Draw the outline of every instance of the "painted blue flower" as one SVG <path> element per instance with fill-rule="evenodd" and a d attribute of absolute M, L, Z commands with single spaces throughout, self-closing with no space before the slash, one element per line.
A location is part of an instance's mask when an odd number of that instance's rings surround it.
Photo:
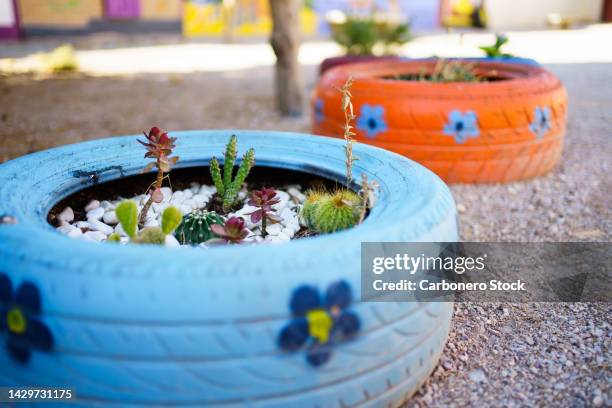
<path fill-rule="evenodd" d="M 7 332 L 6 347 L 10 356 L 17 362 L 26 363 L 30 358 L 32 349 L 48 351 L 53 347 L 53 337 L 48 327 L 37 318 L 41 311 L 41 300 L 38 288 L 30 282 L 23 282 L 16 290 L 14 294 L 12 284 L 7 274 L 0 274 L 0 333 Z"/>
<path fill-rule="evenodd" d="M 322 298 L 317 288 L 307 285 L 303 285 L 295 289 L 290 300 L 290 308 L 294 317 L 280 332 L 278 338 L 279 347 L 286 352 L 294 352 L 306 346 L 306 359 L 312 366 L 319 366 L 328 361 L 331 356 L 334 344 L 351 339 L 356 335 L 360 328 L 360 320 L 356 314 L 346 310 L 352 302 L 352 294 L 350 286 L 346 281 L 341 280 L 331 284 Z"/>
<path fill-rule="evenodd" d="M 537 138 L 543 137 L 551 128 L 551 112 L 549 107 L 542 107 L 536 106 L 534 112 L 534 117 L 533 122 L 529 125 L 529 129 L 535 134 Z"/>
<path fill-rule="evenodd" d="M 365 132 L 367 137 L 374 138 L 379 133 L 387 131 L 387 124 L 384 119 L 384 108 L 379 105 L 371 105 L 365 104 L 361 106 L 361 112 L 357 120 L 357 128 Z"/>
<path fill-rule="evenodd" d="M 314 110 L 315 118 L 316 122 L 320 122 L 324 120 L 324 115 L 323 110 L 324 106 L 324 102 L 321 98 L 317 99 L 314 106 Z"/>
<path fill-rule="evenodd" d="M 467 111 L 464 113 L 458 110 L 452 110 L 449 115 L 448 122 L 444 127 L 444 133 L 455 138 L 456 143 L 463 144 L 467 139 L 479 136 L 479 131 L 477 121 L 477 117 L 474 111 Z"/>

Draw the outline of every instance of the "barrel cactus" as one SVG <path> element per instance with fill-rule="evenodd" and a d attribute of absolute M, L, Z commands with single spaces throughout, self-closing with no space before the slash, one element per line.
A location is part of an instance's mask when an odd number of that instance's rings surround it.
<path fill-rule="evenodd" d="M 318 233 L 328 233 L 350 228 L 359 223 L 362 203 L 361 197 L 352 191 L 343 189 L 331 193 L 315 194 L 309 195 L 302 211 L 302 216 L 307 225 L 313 230 Z"/>
<path fill-rule="evenodd" d="M 322 199 L 329 198 L 329 193 L 321 189 L 315 189 L 313 190 L 309 190 L 306 195 L 306 199 L 304 203 L 300 214 L 304 224 L 309 228 L 314 228 L 313 220 L 314 214 L 317 208 Z"/>
<path fill-rule="evenodd" d="M 209 240 L 216 237 L 211 230 L 211 226 L 215 224 L 223 225 L 224 222 L 221 216 L 216 213 L 203 210 L 196 210 L 185 216 L 182 222 L 176 230 L 175 235 L 178 241 L 182 244 L 198 244 Z"/>

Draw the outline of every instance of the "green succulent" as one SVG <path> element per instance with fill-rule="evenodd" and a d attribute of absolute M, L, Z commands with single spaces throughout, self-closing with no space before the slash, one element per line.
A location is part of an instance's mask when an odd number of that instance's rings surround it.
<path fill-rule="evenodd" d="M 120 235 L 117 233 L 111 233 L 113 234 L 109 235 L 106 241 L 107 242 L 117 243 L 120 242 Z"/>
<path fill-rule="evenodd" d="M 311 190 L 306 193 L 306 199 L 304 202 L 301 212 L 301 216 L 307 228 L 313 229 L 314 225 L 313 218 L 316 211 L 317 207 L 321 200 L 329 198 L 329 193 L 323 190 L 318 189 L 316 190 Z"/>
<path fill-rule="evenodd" d="M 211 158 L 210 168 L 211 176 L 217 190 L 218 196 L 222 202 L 223 210 L 227 214 L 236 201 L 238 193 L 241 187 L 255 163 L 255 152 L 253 148 L 249 149 L 242 159 L 241 163 L 235 176 L 233 174 L 234 167 L 237 154 L 237 139 L 236 135 L 232 135 L 226 147 L 225 156 L 223 166 L 223 175 L 219 163 L 216 157 Z"/>
<path fill-rule="evenodd" d="M 344 48 L 347 55 L 363 55 L 388 54 L 392 53 L 395 48 L 411 40 L 410 28 L 409 24 L 386 21 L 381 21 L 371 17 L 367 18 L 348 16 L 345 22 L 332 24 L 332 37 L 334 41 Z"/>
<path fill-rule="evenodd" d="M 209 240 L 215 237 L 215 236 L 211 230 L 213 224 L 223 225 L 224 221 L 221 216 L 214 212 L 210 212 L 203 210 L 197 210 L 184 217 L 182 222 L 175 231 L 175 236 L 181 244 L 198 244 Z"/>
<path fill-rule="evenodd" d="M 302 217 L 309 228 L 318 233 L 329 233 L 353 227 L 359 223 L 362 201 L 361 197 L 355 193 L 349 190 L 342 189 L 332 193 L 318 192 L 316 191 L 308 193 L 306 201 L 302 210 Z"/>
<path fill-rule="evenodd" d="M 160 227 L 144 227 L 140 232 L 137 237 L 131 240 L 131 242 L 142 244 L 149 244 L 164 245 L 166 236 Z"/>
<path fill-rule="evenodd" d="M 134 201 L 128 200 L 119 204 L 115 210 L 118 219 L 123 229 L 130 239 L 130 242 L 141 244 L 155 244 L 164 245 L 166 235 L 172 234 L 181 223 L 183 218 L 182 213 L 175 207 L 171 206 L 166 208 L 162 214 L 161 227 L 145 227 L 139 233 L 137 229 L 138 221 L 137 205 Z M 118 234 L 111 234 L 108 240 L 112 242 L 117 242 Z"/>
<path fill-rule="evenodd" d="M 484 46 L 478 47 L 486 53 L 487 57 L 498 58 L 500 57 L 505 58 L 513 57 L 512 54 L 503 53 L 500 48 L 509 41 L 507 36 L 503 34 L 497 34 L 495 43 L 489 46 Z"/>
<path fill-rule="evenodd" d="M 122 202 L 115 208 L 115 212 L 118 219 L 123 229 L 126 234 L 130 239 L 135 238 L 137 233 L 138 219 L 138 211 L 137 206 L 135 202 L 131 200 L 127 200 Z"/>

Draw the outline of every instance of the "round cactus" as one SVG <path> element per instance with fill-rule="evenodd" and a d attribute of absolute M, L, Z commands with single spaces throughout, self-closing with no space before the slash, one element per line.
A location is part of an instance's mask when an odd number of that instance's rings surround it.
<path fill-rule="evenodd" d="M 215 236 L 211 231 L 211 226 L 214 224 L 218 224 L 223 225 L 224 222 L 221 216 L 214 212 L 210 212 L 202 210 L 197 210 L 190 213 L 184 217 L 181 223 L 175 231 L 175 235 L 178 241 L 182 244 L 198 244 L 207 241 Z"/>
<path fill-rule="evenodd" d="M 322 197 L 315 206 L 313 212 L 310 217 L 312 222 L 312 228 L 320 233 L 328 233 L 345 229 L 352 227 L 359 222 L 361 206 L 361 198 L 354 192 L 347 190 L 340 190 L 330 195 Z"/>
<path fill-rule="evenodd" d="M 329 198 L 330 194 L 322 190 L 318 189 L 308 191 L 300 214 L 302 219 L 305 226 L 309 228 L 314 228 L 313 218 L 316 211 L 317 207 L 321 201 L 325 198 Z"/>

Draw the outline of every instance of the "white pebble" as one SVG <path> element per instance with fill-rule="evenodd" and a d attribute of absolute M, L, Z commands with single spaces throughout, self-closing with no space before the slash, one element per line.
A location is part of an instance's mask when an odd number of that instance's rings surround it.
<path fill-rule="evenodd" d="M 76 226 L 78 228 L 89 229 L 90 227 L 89 223 L 85 221 L 78 221 L 73 225 Z"/>
<path fill-rule="evenodd" d="M 296 227 L 293 226 L 285 228 L 282 231 L 282 233 L 290 237 L 293 237 L 297 231 L 299 231 L 300 228 L 299 225 Z"/>
<path fill-rule="evenodd" d="M 91 200 L 84 208 L 86 212 L 89 212 L 96 209 L 100 207 L 101 204 L 100 201 L 96 200 Z"/>
<path fill-rule="evenodd" d="M 280 199 L 282 201 L 287 201 L 291 198 L 290 197 L 288 193 L 281 190 L 276 190 L 276 197 Z"/>
<path fill-rule="evenodd" d="M 200 187 L 199 183 L 196 183 L 194 182 L 190 184 L 190 190 L 193 194 L 194 195 L 198 194 Z"/>
<path fill-rule="evenodd" d="M 83 234 L 83 238 L 90 241 L 101 242 L 101 241 L 106 239 L 106 235 L 102 232 L 98 231 L 89 231 Z"/>
<path fill-rule="evenodd" d="M 89 220 L 91 219 L 98 220 L 98 221 L 101 220 L 105 212 L 106 211 L 102 208 L 99 207 L 95 209 L 87 212 L 86 218 Z"/>
<path fill-rule="evenodd" d="M 110 210 L 112 211 L 105 212 L 102 219 L 103 219 L 104 223 L 112 225 L 114 225 L 118 223 L 118 220 L 116 214 L 114 210 Z"/>
<path fill-rule="evenodd" d="M 159 222 L 155 219 L 147 219 L 147 220 L 144 225 L 144 227 L 157 227 L 159 226 Z"/>
<path fill-rule="evenodd" d="M 287 234 L 281 231 L 278 235 L 277 237 L 282 241 L 285 242 L 287 242 L 291 240 L 291 237 Z"/>
<path fill-rule="evenodd" d="M 138 201 L 140 205 L 144 206 L 148 201 L 150 197 L 149 193 L 138 197 Z"/>
<path fill-rule="evenodd" d="M 58 214 L 57 219 L 61 225 L 72 222 L 74 219 L 74 213 L 71 207 L 67 206 L 69 207 L 64 208 L 60 214 Z"/>
<path fill-rule="evenodd" d="M 299 203 L 303 203 L 305 201 L 306 197 L 301 191 L 294 187 L 292 187 L 287 190 L 288 194 L 297 200 L 298 200 Z"/>
<path fill-rule="evenodd" d="M 169 202 L 172 197 L 172 190 L 168 187 L 162 187 L 161 190 L 163 194 L 163 198 L 162 202 Z"/>
<path fill-rule="evenodd" d="M 193 197 L 194 195 L 193 191 L 192 191 L 189 189 L 185 190 L 183 190 L 184 196 L 187 199 L 189 199 Z"/>
<path fill-rule="evenodd" d="M 111 203 L 110 201 L 104 200 L 100 202 L 100 206 L 106 210 L 113 209 L 115 208 L 115 204 Z"/>
<path fill-rule="evenodd" d="M 160 215 L 161 216 L 165 210 L 167 208 L 170 206 L 169 203 L 165 203 L 164 202 L 157 204 L 153 204 L 154 210 L 155 213 Z"/>
<path fill-rule="evenodd" d="M 72 231 L 77 229 L 79 229 L 69 224 L 64 224 L 59 227 L 56 228 L 56 230 L 63 234 L 67 235 Z"/>
<path fill-rule="evenodd" d="M 79 237 L 83 235 L 83 233 L 80 228 L 74 228 L 74 229 L 69 232 L 68 232 L 67 236 L 71 238 L 75 238 Z"/>
<path fill-rule="evenodd" d="M 90 226 L 90 229 L 95 231 L 99 231 L 105 234 L 105 235 L 109 235 L 113 233 L 114 231 L 113 227 L 110 226 L 98 220 L 94 219 L 88 219 L 88 222 Z"/>
<path fill-rule="evenodd" d="M 122 224 L 117 224 L 114 229 L 114 232 L 120 235 L 120 237 L 127 237 L 127 235 L 123 229 L 121 225 Z"/>
<path fill-rule="evenodd" d="M 266 228 L 266 232 L 270 235 L 276 236 L 277 235 L 281 232 L 282 228 L 282 226 L 278 223 L 274 223 L 276 224 L 267 225 Z"/>
<path fill-rule="evenodd" d="M 194 200 L 190 198 L 191 199 L 186 199 L 182 204 L 183 206 L 191 208 L 190 209 L 189 213 L 190 212 L 194 209 L 197 208 L 197 204 Z"/>
<path fill-rule="evenodd" d="M 216 187 L 212 186 L 204 185 L 202 185 L 199 190 L 199 192 L 198 194 L 206 196 L 209 196 L 215 193 L 216 191 Z"/>
<path fill-rule="evenodd" d="M 180 244 L 176 238 L 172 235 L 167 235 L 165 239 L 165 246 L 168 247 L 180 247 Z"/>
<path fill-rule="evenodd" d="M 177 205 L 182 203 L 184 201 L 185 197 L 185 195 L 183 191 L 176 191 L 172 196 L 171 200 L 170 198 L 170 203 L 173 204 Z"/>
<path fill-rule="evenodd" d="M 200 194 L 197 194 L 193 196 L 192 199 L 194 201 L 198 208 L 200 208 L 206 205 L 208 202 L 210 198 L 210 196 L 208 196 Z"/>

